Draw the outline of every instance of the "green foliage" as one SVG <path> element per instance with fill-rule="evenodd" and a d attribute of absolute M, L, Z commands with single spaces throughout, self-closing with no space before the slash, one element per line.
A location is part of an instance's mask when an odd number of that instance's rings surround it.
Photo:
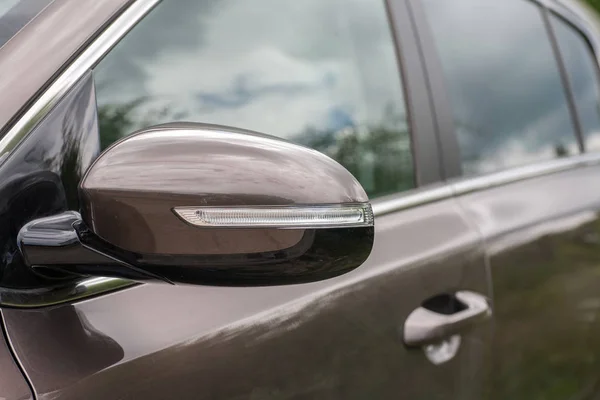
<path fill-rule="evenodd" d="M 140 99 L 138 100 L 124 104 L 108 105 L 102 106 L 98 108 L 98 115 L 100 135 L 101 148 L 105 149 L 111 144 L 132 131 L 127 131 L 133 128 L 134 124 L 131 113 L 145 100 Z"/>
<path fill-rule="evenodd" d="M 346 128 L 340 131 L 319 131 L 311 128 L 294 138 L 293 141 L 315 149 L 336 160 L 357 178 L 371 197 L 383 195 L 406 190 L 414 187 L 413 169 L 408 130 L 389 127 L 383 124 L 363 128 L 353 127 Z"/>
<path fill-rule="evenodd" d="M 600 0 L 586 0 L 586 4 L 587 3 L 594 8 L 600 13 Z"/>
<path fill-rule="evenodd" d="M 409 134 L 405 123 L 406 116 L 393 114 L 394 106 L 390 105 L 384 110 L 381 122 L 368 126 L 351 126 L 338 130 L 328 130 L 309 128 L 292 137 L 292 141 L 317 150 L 336 160 L 350 171 L 360 182 L 371 197 L 385 195 L 410 189 L 415 186 L 413 160 L 412 160 Z M 153 109 L 146 104 L 147 99 L 142 98 L 123 104 L 102 104 L 98 109 L 101 148 L 104 149 L 114 142 L 136 130 L 162 122 L 178 120 L 167 107 Z"/>

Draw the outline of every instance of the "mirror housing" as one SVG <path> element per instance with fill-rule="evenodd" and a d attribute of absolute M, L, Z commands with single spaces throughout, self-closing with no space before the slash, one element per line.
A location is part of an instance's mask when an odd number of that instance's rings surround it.
<path fill-rule="evenodd" d="M 243 286 L 289 284 L 316 281 L 343 274 L 361 265 L 370 253 L 374 239 L 373 216 L 367 195 L 353 176 L 341 165 L 319 152 L 274 137 L 228 127 L 186 123 L 155 126 L 124 138 L 103 152 L 87 171 L 80 184 L 81 214 L 70 212 L 30 222 L 21 229 L 17 240 L 27 264 L 42 274 L 62 273 L 119 277 L 141 281 L 154 280 L 176 283 Z"/>

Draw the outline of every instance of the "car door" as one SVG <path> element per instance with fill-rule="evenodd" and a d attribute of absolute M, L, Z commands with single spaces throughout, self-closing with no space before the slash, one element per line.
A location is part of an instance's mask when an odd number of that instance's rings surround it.
<path fill-rule="evenodd" d="M 8 233 L 3 236 L 11 264 L 4 265 L 21 281 L 3 280 L 2 315 L 17 360 L 38 398 L 72 399 L 117 398 L 252 398 L 481 398 L 489 337 L 490 287 L 480 234 L 464 213 L 444 179 L 437 143 L 437 125 L 406 1 L 342 0 L 287 2 L 279 0 L 163 1 L 137 0 L 65 70 L 71 79 L 58 79 L 31 106 L 46 111 L 40 124 L 21 119 L 18 123 L 36 125 L 0 166 L 0 182 L 16 182 L 6 190 L 12 200 L 0 213 L 10 220 Z M 99 152 L 117 139 L 149 125 L 183 120 L 225 124 L 280 136 L 324 152 L 349 169 L 369 192 L 376 216 L 375 244 L 369 259 L 355 271 L 330 280 L 300 285 L 246 288 L 144 284 L 102 277 L 50 282 L 32 274 L 15 250 L 16 234 L 24 223 L 38 217 L 78 207 L 77 182 Z"/>
<path fill-rule="evenodd" d="M 457 0 L 451 3 L 437 0 L 423 0 L 419 9 L 424 37 L 431 47 L 429 62 L 440 84 L 436 97 L 445 122 L 446 149 L 455 155 L 449 158 L 457 175 L 452 185 L 461 205 L 481 232 L 486 244 L 486 257 L 491 269 L 494 298 L 494 326 L 492 364 L 486 386 L 486 398 L 499 399 L 585 399 L 598 397 L 599 381 L 600 343 L 598 339 L 600 242 L 600 199 L 598 154 L 594 152 L 600 126 L 598 102 L 598 66 L 590 46 L 597 38 L 586 34 L 590 28 L 569 9 L 553 4 L 550 10 L 540 3 L 522 0 L 490 1 Z"/>
<path fill-rule="evenodd" d="M 8 344 L 3 334 L 0 338 L 0 394 L 4 399 L 11 400 L 26 400 L 33 399 L 33 395 L 24 376 L 22 374 L 17 364 L 12 355 Z"/>

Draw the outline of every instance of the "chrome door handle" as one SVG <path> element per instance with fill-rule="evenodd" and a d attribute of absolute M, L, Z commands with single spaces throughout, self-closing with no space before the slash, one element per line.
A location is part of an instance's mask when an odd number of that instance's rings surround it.
<path fill-rule="evenodd" d="M 412 312 L 407 319 L 404 326 L 404 343 L 408 346 L 421 346 L 437 342 L 449 337 L 474 324 L 485 320 L 491 316 L 491 309 L 487 300 L 484 296 L 470 291 L 460 291 L 455 293 L 454 297 L 459 301 L 464 308 L 456 313 L 448 314 L 444 314 L 433 311 L 423 307 L 419 307 Z"/>

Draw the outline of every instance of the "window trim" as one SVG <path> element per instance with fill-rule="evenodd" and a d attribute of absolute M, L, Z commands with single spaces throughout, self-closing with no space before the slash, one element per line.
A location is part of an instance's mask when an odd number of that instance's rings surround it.
<path fill-rule="evenodd" d="M 404 195 L 390 196 L 374 200 L 372 204 L 375 216 L 381 216 L 392 213 L 467 194 L 477 192 L 518 182 L 541 177 L 580 168 L 594 166 L 600 166 L 600 152 L 593 153 L 579 154 L 574 156 L 558 159 L 544 161 L 519 167 L 512 168 L 475 177 L 451 181 L 415 192 L 408 193 Z"/>
<path fill-rule="evenodd" d="M 529 0 L 537 3 L 542 7 L 547 9 L 551 14 L 569 24 L 583 36 L 588 42 L 591 48 L 597 63 L 600 64 L 600 37 L 597 37 L 593 30 L 589 28 L 589 23 L 586 21 L 567 6 L 559 2 L 561 0 Z M 596 33 L 600 34 L 600 21 L 599 19 L 598 32 Z"/>
<path fill-rule="evenodd" d="M 34 7 L 29 6 L 24 4 L 22 0 L 20 0 L 10 8 L 7 13 L 0 16 L 0 21 L 11 13 L 15 13 L 21 17 L 17 26 L 3 27 L 5 31 L 3 33 L 9 38 L 4 42 L 0 42 L 0 49 L 11 40 L 25 27 L 54 2 L 54 0 L 45 0 L 45 3 L 34 4 Z M 0 26 L 2 26 L 1 21 Z"/>
<path fill-rule="evenodd" d="M 560 50 L 555 30 L 552 24 L 549 9 L 540 4 L 542 11 L 542 15 L 548 38 L 549 38 L 559 72 L 560 77 L 567 102 L 567 104 L 571 117 L 573 129 L 578 142 L 579 152 L 584 154 L 585 150 L 585 141 L 583 135 L 579 114 L 577 110 L 570 80 L 568 76 L 563 56 Z"/>
<path fill-rule="evenodd" d="M 397 55 L 400 72 L 409 127 L 409 134 L 411 141 L 411 150 L 413 159 L 415 180 L 415 189 L 443 181 L 443 167 L 440 161 L 442 159 L 436 130 L 435 119 L 430 117 L 434 114 L 430 88 L 427 81 L 416 26 L 409 5 L 405 0 L 385 0 Z"/>
<path fill-rule="evenodd" d="M 588 152 L 586 145 L 585 138 L 581 125 L 581 121 L 575 100 L 575 97 L 572 89 L 571 80 L 567 72 L 563 54 L 560 49 L 554 24 L 552 22 L 552 18 L 557 19 L 579 34 L 590 50 L 594 66 L 594 72 L 597 82 L 597 92 L 600 97 L 600 66 L 597 48 L 591 38 L 596 38 L 591 32 L 582 30 L 581 25 L 577 25 L 571 20 L 567 18 L 562 14 L 550 8 L 547 8 L 547 22 L 549 31 L 550 31 L 556 46 L 557 57 L 560 61 L 561 66 L 564 70 L 565 87 L 569 89 L 569 97 L 573 104 L 573 110 L 580 133 L 582 152 Z"/>
<path fill-rule="evenodd" d="M 426 76 L 427 86 L 431 100 L 431 112 L 430 116 L 434 121 L 441 162 L 442 176 L 445 180 L 453 179 L 462 176 L 462 168 L 458 140 L 456 135 L 454 119 L 441 64 L 433 37 L 433 33 L 429 27 L 424 8 L 420 0 L 407 0 L 414 23 L 422 60 L 423 67 Z"/>

